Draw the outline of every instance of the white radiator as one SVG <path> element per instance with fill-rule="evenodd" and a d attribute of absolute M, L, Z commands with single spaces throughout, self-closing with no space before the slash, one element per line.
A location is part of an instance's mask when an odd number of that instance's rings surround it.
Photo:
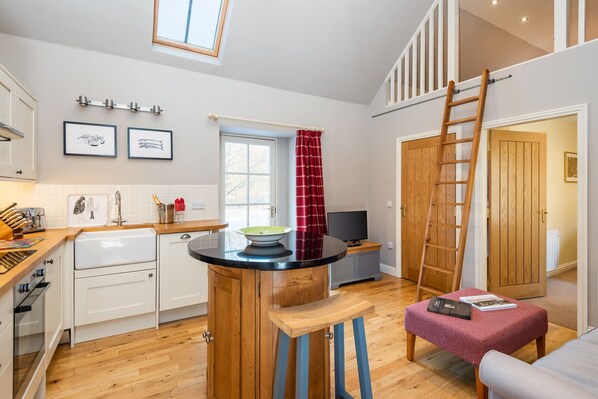
<path fill-rule="evenodd" d="M 547 238 L 546 249 L 547 253 L 546 258 L 546 265 L 547 271 L 555 270 L 558 265 L 559 260 L 560 248 L 560 235 L 559 230 L 547 230 Z"/>

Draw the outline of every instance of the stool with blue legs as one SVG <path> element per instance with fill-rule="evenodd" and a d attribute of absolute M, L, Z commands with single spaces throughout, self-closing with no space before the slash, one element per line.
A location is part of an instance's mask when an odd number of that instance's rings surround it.
<path fill-rule="evenodd" d="M 344 336 L 344 322 L 352 320 L 353 326 L 361 394 L 361 398 L 366 399 L 372 398 L 372 391 L 363 316 L 374 312 L 374 305 L 355 296 L 344 293 L 311 303 L 292 307 L 273 309 L 269 311 L 269 319 L 279 328 L 278 345 L 274 382 L 273 399 L 284 399 L 285 384 L 290 342 L 292 338 L 297 338 L 296 375 L 296 384 L 295 399 L 308 399 L 309 333 L 333 327 L 334 331 L 335 394 L 335 398 L 353 398 L 345 391 Z"/>

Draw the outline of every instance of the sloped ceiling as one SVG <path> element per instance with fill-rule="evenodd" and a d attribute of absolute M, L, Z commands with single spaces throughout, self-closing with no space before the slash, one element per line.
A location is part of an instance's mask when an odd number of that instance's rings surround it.
<path fill-rule="evenodd" d="M 175 56 L 156 51 L 152 46 L 153 0 L 62 0 L 58 1 L 38 0 L 0 0 L 0 32 L 178 67 L 200 72 L 318 96 L 364 104 L 368 104 L 382 84 L 384 79 L 432 3 L 432 0 L 282 0 L 230 0 L 227 32 L 225 34 L 219 65 Z"/>

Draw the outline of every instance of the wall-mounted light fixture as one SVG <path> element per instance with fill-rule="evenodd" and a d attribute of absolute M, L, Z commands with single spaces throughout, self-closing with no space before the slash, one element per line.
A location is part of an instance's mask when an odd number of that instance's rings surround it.
<path fill-rule="evenodd" d="M 75 100 L 81 107 L 92 106 L 99 106 L 104 107 L 109 110 L 116 109 L 122 109 L 129 110 L 132 112 L 145 112 L 152 113 L 156 115 L 160 115 L 164 110 L 158 105 L 153 105 L 152 107 L 148 107 L 140 106 L 136 101 L 132 101 L 128 104 L 122 104 L 116 103 L 111 99 L 106 99 L 103 101 L 90 100 L 85 96 L 80 96 Z"/>

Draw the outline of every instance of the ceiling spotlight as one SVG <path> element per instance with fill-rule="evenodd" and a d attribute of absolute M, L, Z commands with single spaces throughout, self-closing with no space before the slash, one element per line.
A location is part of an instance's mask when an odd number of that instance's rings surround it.
<path fill-rule="evenodd" d="M 90 103 L 86 96 L 80 96 L 74 101 L 78 102 L 81 107 L 85 107 L 86 106 Z"/>
<path fill-rule="evenodd" d="M 528 17 L 525 16 L 521 18 L 520 21 L 524 23 L 528 21 Z"/>
<path fill-rule="evenodd" d="M 492 0 L 491 3 L 492 6 L 496 6 L 499 2 L 498 0 Z"/>

